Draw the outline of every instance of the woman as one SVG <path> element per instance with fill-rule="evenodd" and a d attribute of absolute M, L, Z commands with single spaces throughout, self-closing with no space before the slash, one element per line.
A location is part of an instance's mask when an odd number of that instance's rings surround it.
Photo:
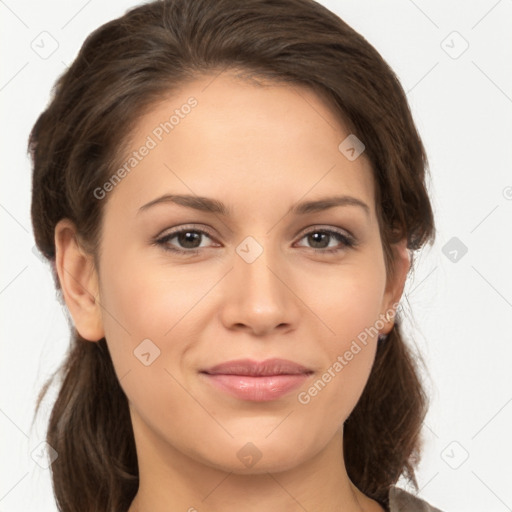
<path fill-rule="evenodd" d="M 53 265 L 55 281 L 73 319 L 72 345 L 62 368 L 62 385 L 50 418 L 47 441 L 58 455 L 51 467 L 56 498 L 61 511 L 79 511 L 260 510 L 359 511 L 438 510 L 394 485 L 402 474 L 417 487 L 414 470 L 420 455 L 420 432 L 427 402 L 413 358 L 402 337 L 398 307 L 414 251 L 435 237 L 433 215 L 425 185 L 426 157 L 398 79 L 372 46 L 334 14 L 312 0 L 171 0 L 141 5 L 90 34 L 69 70 L 58 80 L 51 103 L 35 123 L 29 142 L 33 163 L 32 218 L 37 246 Z"/>

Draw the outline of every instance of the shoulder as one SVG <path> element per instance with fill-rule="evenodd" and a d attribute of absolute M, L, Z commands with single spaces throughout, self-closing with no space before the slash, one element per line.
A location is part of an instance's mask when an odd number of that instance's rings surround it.
<path fill-rule="evenodd" d="M 402 489 L 395 486 L 392 486 L 389 491 L 389 512 L 443 512 L 439 509 L 434 507 L 425 501 L 414 495 Z"/>

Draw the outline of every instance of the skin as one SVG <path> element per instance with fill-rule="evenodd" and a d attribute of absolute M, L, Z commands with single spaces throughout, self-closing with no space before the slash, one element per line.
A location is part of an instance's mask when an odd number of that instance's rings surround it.
<path fill-rule="evenodd" d="M 65 299 L 79 333 L 93 343 L 105 336 L 120 383 L 129 401 L 139 464 L 140 488 L 129 512 L 209 511 L 262 510 L 383 511 L 349 480 L 343 459 L 343 423 L 355 406 L 368 379 L 376 351 L 377 336 L 369 336 L 367 345 L 306 405 L 297 401 L 298 392 L 306 390 L 347 350 L 358 335 L 394 307 L 401 295 L 411 260 L 404 241 L 395 245 L 395 277 L 387 276 L 375 208 L 375 191 L 371 168 L 364 154 L 351 162 L 337 148 L 349 133 L 322 98 L 304 87 L 266 83 L 259 85 L 238 79 L 229 71 L 216 76 L 206 76 L 184 86 L 140 119 L 131 139 L 133 150 L 137 150 L 156 127 L 193 95 L 199 103 L 105 198 L 105 208 L 98 267 L 78 243 L 73 223 L 63 219 L 56 228 L 57 268 Z M 258 361 L 273 357 L 290 359 L 314 370 L 302 387 L 272 402 L 247 402 L 218 391 L 199 374 L 200 370 L 231 359 L 250 358 Z M 196 229 L 209 228 L 213 234 L 199 237 L 197 255 L 177 255 L 151 242 L 181 225 Z M 165 193 L 205 196 L 223 201 L 232 213 L 228 216 L 203 212 L 168 202 L 138 212 L 139 208 Z M 334 195 L 348 195 L 365 202 L 369 210 L 349 204 L 303 215 L 286 214 L 294 203 Z M 320 245 L 306 235 L 317 227 L 351 233 L 357 240 L 356 247 L 346 247 L 333 236 Z M 143 339 L 151 339 L 161 354 L 147 367 L 133 353 Z M 248 264 L 235 250 L 250 235 L 264 249 L 260 256 Z M 250 441 L 262 457 L 250 467 L 243 464 L 236 453 Z M 182 240 L 174 236 L 166 245 L 189 250 Z M 392 319 L 379 330 L 384 334 L 392 329 Z M 324 254 L 325 248 L 341 248 L 338 253 Z"/>

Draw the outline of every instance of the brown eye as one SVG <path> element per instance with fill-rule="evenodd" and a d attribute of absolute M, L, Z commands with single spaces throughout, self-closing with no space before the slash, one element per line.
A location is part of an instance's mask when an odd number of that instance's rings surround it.
<path fill-rule="evenodd" d="M 181 228 L 181 229 L 171 232 L 157 239 L 154 243 L 169 251 L 184 254 L 197 254 L 201 248 L 207 248 L 207 246 L 200 246 L 205 237 L 211 239 L 212 237 L 207 231 L 198 229 L 188 228 Z M 170 242 L 176 240 L 172 243 Z"/>
<path fill-rule="evenodd" d="M 190 249 L 196 248 L 198 247 L 197 243 L 198 241 L 200 246 L 202 234 L 197 232 L 191 231 L 182 231 L 175 235 L 170 239 L 176 238 L 178 242 L 182 247 Z"/>

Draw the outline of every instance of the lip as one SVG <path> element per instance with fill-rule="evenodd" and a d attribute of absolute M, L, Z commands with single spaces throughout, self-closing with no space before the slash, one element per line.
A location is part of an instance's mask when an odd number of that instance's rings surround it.
<path fill-rule="evenodd" d="M 314 372 L 304 366 L 289 360 L 275 358 L 259 362 L 248 359 L 235 360 L 222 363 L 200 372 L 215 388 L 243 400 L 254 401 L 258 402 L 275 400 L 285 395 L 302 384 Z"/>

